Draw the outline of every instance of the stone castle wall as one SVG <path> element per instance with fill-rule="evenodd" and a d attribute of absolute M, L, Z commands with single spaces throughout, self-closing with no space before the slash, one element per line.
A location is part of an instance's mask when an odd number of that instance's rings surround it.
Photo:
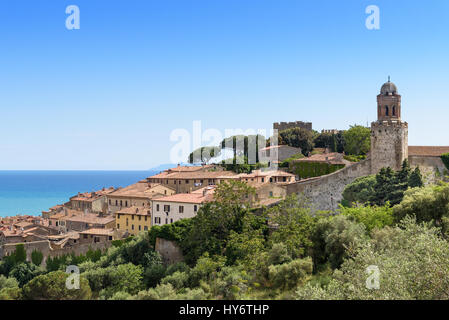
<path fill-rule="evenodd" d="M 43 256 L 43 260 L 42 265 L 45 266 L 47 261 L 48 257 L 52 257 L 60 256 L 73 253 L 76 255 L 86 254 L 89 249 L 95 250 L 100 249 L 103 251 L 111 246 L 110 242 L 103 243 L 99 243 L 77 244 L 79 245 L 65 247 L 61 249 L 52 249 L 49 240 L 40 240 L 42 241 L 37 241 L 22 243 L 24 245 L 27 257 L 27 261 L 31 261 L 31 256 L 32 252 L 36 250 L 42 252 Z M 15 252 L 16 246 L 20 243 L 10 243 L 2 245 L 0 252 L 0 260 L 4 256 L 9 255 Z"/>
<path fill-rule="evenodd" d="M 410 166 L 413 168 L 418 166 L 422 174 L 425 184 L 432 184 L 437 182 L 444 175 L 447 170 L 441 158 L 433 156 L 409 156 L 408 158 Z"/>
<path fill-rule="evenodd" d="M 298 127 L 301 128 L 309 130 L 312 130 L 312 123 L 310 122 L 294 121 L 296 122 L 279 122 L 273 123 L 273 129 L 282 130 L 284 130 Z"/>
<path fill-rule="evenodd" d="M 344 187 L 358 177 L 365 176 L 371 174 L 371 158 L 364 159 L 365 160 L 349 165 L 344 168 L 333 173 L 316 178 L 313 178 L 291 184 L 287 186 L 287 194 L 295 193 L 299 195 L 303 194 L 311 203 L 314 210 L 334 210 L 338 208 L 338 204 L 341 200 Z"/>
<path fill-rule="evenodd" d="M 408 125 L 406 122 L 396 121 L 379 121 L 371 123 L 371 148 L 370 152 L 372 161 L 372 166 L 371 173 L 376 174 L 382 167 L 390 167 L 394 170 L 400 170 L 403 160 L 408 158 Z"/>
<path fill-rule="evenodd" d="M 176 242 L 168 240 L 161 238 L 156 238 L 155 249 L 162 257 L 164 264 L 168 265 L 184 261 L 184 259 L 181 248 L 179 246 Z"/>

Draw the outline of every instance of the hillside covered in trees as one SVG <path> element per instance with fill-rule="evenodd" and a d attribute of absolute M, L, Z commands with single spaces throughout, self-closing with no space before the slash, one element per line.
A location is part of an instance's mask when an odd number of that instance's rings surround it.
<path fill-rule="evenodd" d="M 372 188 L 363 188 L 363 199 L 376 199 L 365 203 L 351 202 L 351 206 L 340 206 L 337 213 L 314 211 L 305 199 L 292 195 L 275 207 L 256 210 L 249 209 L 248 197 L 255 190 L 243 183 L 234 181 L 218 185 L 214 201 L 202 207 L 196 217 L 160 227 L 156 226 L 149 231 L 123 241 L 117 241 L 106 252 L 92 251 L 83 256 L 65 256 L 48 261 L 45 268 L 41 266 L 42 258 L 37 251 L 33 256 L 32 262 L 26 262 L 23 249 L 19 246 L 14 254 L 0 262 L 0 299 L 449 299 L 449 184 L 443 182 L 439 185 L 423 186 L 410 185 L 413 171 L 407 174 L 407 186 L 403 186 L 402 195 L 394 206 L 390 200 L 376 202 L 381 179 L 376 176 Z M 185 262 L 164 266 L 161 256 L 154 250 L 156 236 L 175 241 L 182 247 Z M 70 290 L 65 287 L 66 266 L 74 264 L 81 268 L 80 290 Z M 379 289 L 367 289 L 368 266 L 375 266 L 379 272 Z M 392 174 L 383 172 L 380 176 L 395 176 L 405 178 L 400 172 Z M 371 183 L 358 181 L 355 185 L 368 185 Z M 408 169 L 404 166 L 402 174 Z"/>

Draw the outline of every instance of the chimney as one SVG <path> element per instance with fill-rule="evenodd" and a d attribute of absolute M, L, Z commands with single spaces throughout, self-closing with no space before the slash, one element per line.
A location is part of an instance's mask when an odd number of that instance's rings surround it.
<path fill-rule="evenodd" d="M 203 191 L 203 196 L 206 196 L 207 192 L 207 188 L 204 188 Z"/>

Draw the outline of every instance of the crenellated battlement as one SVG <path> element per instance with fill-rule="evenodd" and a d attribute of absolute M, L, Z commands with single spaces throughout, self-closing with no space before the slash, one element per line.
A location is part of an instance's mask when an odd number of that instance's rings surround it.
<path fill-rule="evenodd" d="M 379 120 L 371 123 L 371 128 L 386 127 L 395 127 L 408 128 L 408 123 L 400 120 Z"/>
<path fill-rule="evenodd" d="M 297 128 L 297 127 L 309 130 L 312 130 L 312 122 L 295 121 L 293 122 L 277 122 L 273 123 L 273 129 L 282 130 L 290 129 L 293 128 Z"/>

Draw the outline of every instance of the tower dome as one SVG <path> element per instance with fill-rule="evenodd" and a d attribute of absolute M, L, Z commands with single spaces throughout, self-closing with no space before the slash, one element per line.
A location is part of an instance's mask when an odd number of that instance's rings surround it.
<path fill-rule="evenodd" d="M 401 120 L 401 96 L 398 94 L 396 85 L 390 81 L 390 77 L 388 77 L 388 81 L 382 85 L 380 93 L 377 97 L 378 107 L 378 120 L 382 121 L 387 120 Z"/>
<path fill-rule="evenodd" d="M 382 85 L 380 93 L 383 95 L 396 95 L 397 93 L 397 88 L 395 84 L 391 82 L 390 83 L 390 78 L 388 78 L 388 82 L 387 82 Z"/>

